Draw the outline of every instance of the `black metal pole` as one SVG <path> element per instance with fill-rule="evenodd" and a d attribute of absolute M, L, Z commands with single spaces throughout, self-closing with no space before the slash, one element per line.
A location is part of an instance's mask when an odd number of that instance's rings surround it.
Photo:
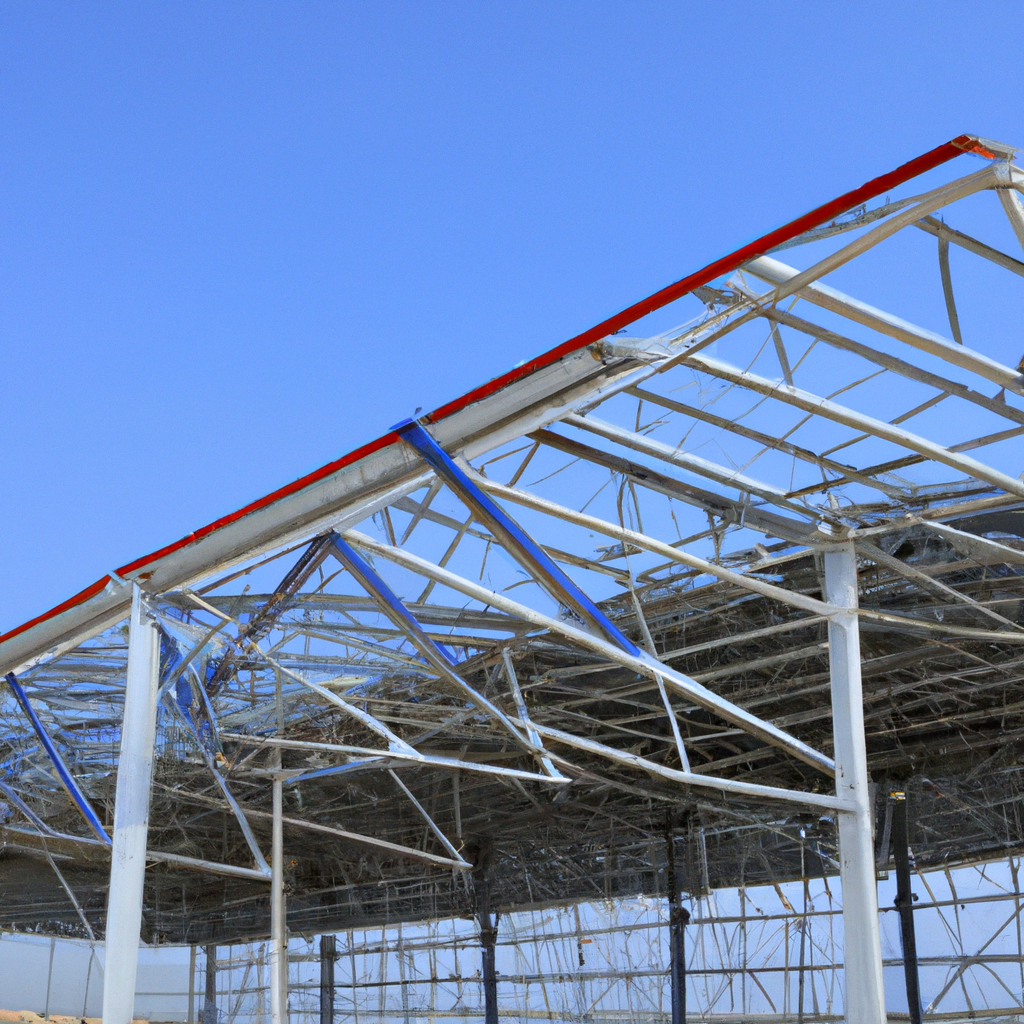
<path fill-rule="evenodd" d="M 685 949 L 685 925 L 690 921 L 690 914 L 683 906 L 681 884 L 676 871 L 675 856 L 675 840 L 670 813 L 666 829 L 667 865 L 667 881 L 669 908 L 671 1024 L 686 1024 L 686 972 Z"/>
<path fill-rule="evenodd" d="M 921 1024 L 922 1014 L 914 921 L 906 794 L 902 791 L 892 791 L 889 796 L 893 804 L 892 829 L 892 842 L 897 878 L 897 891 L 895 905 L 899 912 L 906 990 L 911 1024 Z"/>
<path fill-rule="evenodd" d="M 203 1011 L 203 1024 L 218 1024 L 217 993 L 217 948 L 214 944 L 204 946 L 205 958 L 205 987 Z"/>
<path fill-rule="evenodd" d="M 325 934 L 320 937 L 320 1024 L 333 1024 L 335 1005 L 335 964 L 337 957 L 337 949 L 336 936 L 332 934 Z"/>
<path fill-rule="evenodd" d="M 489 870 L 484 870 L 475 876 L 475 889 L 482 955 L 482 975 L 485 1009 L 484 1020 L 485 1024 L 498 1024 L 498 1010 L 495 951 L 498 928 L 498 915 L 492 916 L 490 910 L 490 883 Z"/>

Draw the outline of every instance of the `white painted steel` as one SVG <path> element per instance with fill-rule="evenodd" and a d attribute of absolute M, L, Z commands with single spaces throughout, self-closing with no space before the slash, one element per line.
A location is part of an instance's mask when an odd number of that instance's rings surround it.
<path fill-rule="evenodd" d="M 871 810 L 866 762 L 859 633 L 856 558 L 852 543 L 824 552 L 826 598 L 830 604 L 850 610 L 845 614 L 834 615 L 829 621 L 829 652 L 837 796 L 846 807 L 838 815 L 844 937 L 845 1013 L 847 1024 L 886 1024 Z"/>
<path fill-rule="evenodd" d="M 531 509 L 542 512 L 660 555 L 672 561 L 709 574 L 721 580 L 812 613 L 827 616 L 834 610 L 828 604 L 807 596 L 763 581 L 755 576 L 740 573 L 638 532 L 555 503 L 524 491 L 504 485 L 473 472 L 471 476 L 478 485 L 490 493 Z"/>
<path fill-rule="evenodd" d="M 1008 188 L 997 189 L 997 194 L 1020 246 L 1024 249 L 1024 208 L 1016 191 Z"/>
<path fill-rule="evenodd" d="M 806 285 L 799 289 L 799 295 L 814 304 L 958 366 L 1019 394 L 1024 394 L 1024 374 L 965 346 L 959 345 L 952 341 L 820 283 Z M 782 285 L 796 280 L 800 272 L 784 263 L 769 257 L 760 257 L 745 265 L 743 269 L 769 283 Z"/>
<path fill-rule="evenodd" d="M 159 645 L 156 627 L 146 612 L 139 587 L 134 585 L 132 598 L 125 699 L 117 780 L 105 946 L 106 950 L 102 1018 L 105 1024 L 131 1024 L 133 1013 L 141 924 L 158 688 Z"/>
<path fill-rule="evenodd" d="M 957 180 L 917 197 L 919 201 L 911 207 L 900 210 L 875 227 L 856 237 L 845 246 L 779 286 L 773 300 L 779 302 L 798 291 L 808 284 L 832 272 L 889 237 L 927 215 L 963 197 L 993 186 L 999 179 L 994 165 L 990 164 L 976 173 Z"/>
<path fill-rule="evenodd" d="M 271 1019 L 273 1024 L 288 1024 L 288 975 L 286 914 L 283 875 L 284 856 L 283 851 L 283 781 L 277 777 L 273 782 L 273 798 L 271 916 L 270 984 Z"/>
<path fill-rule="evenodd" d="M 811 519 L 814 513 L 805 506 L 787 499 L 785 491 L 777 486 L 752 478 L 738 471 L 721 466 L 701 457 L 606 422 L 592 415 L 584 416 L 572 414 L 563 418 L 562 422 L 663 461 L 710 480 L 762 498 L 772 503 Z"/>
<path fill-rule="evenodd" d="M 1009 493 L 1024 496 L 1024 483 L 969 456 L 944 447 L 921 436 L 810 392 L 753 374 L 702 355 L 687 356 L 685 363 L 714 377 L 735 383 L 803 410 L 893 443 L 948 466 L 974 479 L 987 482 Z"/>
<path fill-rule="evenodd" d="M 384 544 L 355 531 L 345 531 L 345 539 L 354 546 L 377 554 L 484 604 L 556 633 L 656 681 L 658 676 L 677 693 L 770 744 L 786 751 L 825 774 L 833 775 L 835 765 L 830 758 L 782 730 L 722 698 L 683 673 L 677 671 L 643 652 L 636 656 L 601 638 L 534 610 L 401 549 Z M 694 774 L 691 785 L 725 789 L 734 785 L 733 781 Z M 765 795 L 771 795 L 772 787 L 762 787 Z M 545 731 L 537 726 L 542 737 Z"/>

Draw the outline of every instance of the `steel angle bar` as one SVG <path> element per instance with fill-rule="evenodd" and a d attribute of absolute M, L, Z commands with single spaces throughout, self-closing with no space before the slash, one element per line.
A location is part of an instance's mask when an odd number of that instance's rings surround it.
<path fill-rule="evenodd" d="M 483 603 L 514 615 L 542 629 L 558 634 L 634 671 L 654 679 L 659 675 L 679 694 L 771 745 L 780 748 L 829 776 L 834 773 L 834 762 L 828 757 L 789 734 L 747 712 L 704 687 L 688 676 L 671 668 L 641 650 L 636 656 L 591 633 L 539 612 L 437 566 L 408 552 L 378 542 L 355 531 L 347 531 L 346 535 L 352 544 L 410 569 Z"/>
<path fill-rule="evenodd" d="M 997 194 L 1016 237 L 1020 245 L 1024 249 L 1024 207 L 1022 207 L 1021 200 L 1016 191 L 1007 187 L 997 189 Z"/>
<path fill-rule="evenodd" d="M 906 499 L 909 495 L 909 490 L 860 472 L 857 468 L 814 453 L 783 438 L 776 438 L 724 417 L 719 416 L 707 410 L 685 404 L 639 387 L 630 387 L 627 392 L 635 397 L 683 415 L 689 416 L 796 458 L 842 477 L 847 477 L 879 491 L 891 498 Z"/>
<path fill-rule="evenodd" d="M 963 531 L 949 525 L 916 517 L 908 517 L 909 522 L 915 525 L 922 525 L 946 538 L 953 548 L 960 553 L 979 560 L 1006 562 L 1020 565 L 1024 564 L 1024 552 L 988 538 Z"/>
<path fill-rule="evenodd" d="M 1024 483 L 984 464 L 972 457 L 956 453 L 936 443 L 898 427 L 806 391 L 764 378 L 702 355 L 687 356 L 685 363 L 714 377 L 737 384 L 800 409 L 877 437 L 918 453 L 926 458 L 942 463 L 974 479 L 986 482 L 1009 493 L 1024 497 Z"/>
<path fill-rule="evenodd" d="M 502 725 L 518 744 L 534 752 L 538 752 L 508 716 L 462 679 L 457 670 L 457 662 L 447 649 L 430 638 L 410 611 L 373 568 L 340 535 L 332 534 L 332 553 L 360 584 L 386 617 L 392 621 L 411 641 L 434 671 L 451 683 L 471 702 Z"/>
<path fill-rule="evenodd" d="M 992 413 L 1020 424 L 1024 424 L 1024 411 L 999 400 L 987 396 L 961 383 L 923 369 L 889 354 L 819 326 L 785 311 L 774 308 L 765 308 L 761 314 L 769 320 L 788 326 L 835 348 L 852 352 L 867 360 L 899 374 L 981 407 Z"/>
<path fill-rule="evenodd" d="M 921 589 L 943 600 L 974 609 L 977 613 L 992 619 L 1017 632 L 1024 632 L 1024 627 L 1007 619 L 973 598 L 954 589 L 866 541 L 857 541 L 856 546 L 858 552 L 880 565 L 885 566 L 912 582 Z"/>
<path fill-rule="evenodd" d="M 533 577 L 558 602 L 570 609 L 592 628 L 629 653 L 637 655 L 641 650 L 627 638 L 531 537 L 492 500 L 417 422 L 409 420 L 396 428 L 401 438 L 421 456 L 424 460 L 486 526 L 508 553 L 527 569 Z"/>
<path fill-rule="evenodd" d="M 927 232 L 938 238 L 957 245 L 996 264 L 1013 273 L 1024 276 L 1024 263 L 970 236 L 951 228 L 943 222 L 933 217 L 928 216 L 915 223 L 915 227 Z"/>
<path fill-rule="evenodd" d="M 6 680 L 18 702 L 28 718 L 34 731 L 55 769 L 59 779 L 80 812 L 92 830 L 103 843 L 110 845 L 111 840 L 98 816 L 59 752 L 32 706 L 26 693 L 13 673 L 7 673 Z"/>
<path fill-rule="evenodd" d="M 744 796 L 782 800 L 835 811 L 844 808 L 844 804 L 835 796 L 779 788 L 672 769 L 640 756 L 548 726 L 538 725 L 537 729 L 542 736 L 620 764 L 636 768 L 681 784 Z"/>
<path fill-rule="evenodd" d="M 828 616 L 837 610 L 826 603 L 727 568 L 640 533 L 587 514 L 578 512 L 521 490 L 475 476 L 481 487 L 512 502 L 558 518 L 617 540 L 646 550 L 724 581 L 816 615 Z"/>
<path fill-rule="evenodd" d="M 425 821 L 432 832 L 454 858 L 462 860 L 461 855 L 412 792 L 392 769 L 387 769 L 387 773 L 402 791 Z M 467 862 L 466 867 L 471 867 Z"/>
<path fill-rule="evenodd" d="M 322 697 L 326 701 L 342 709 L 345 713 L 361 722 L 367 729 L 383 738 L 392 750 L 413 751 L 411 747 L 384 724 L 368 713 L 351 704 L 330 690 L 288 669 L 254 643 L 247 644 L 252 651 L 274 670 Z M 186 597 L 207 611 L 224 620 L 237 623 L 231 616 L 208 603 L 185 587 L 179 591 Z"/>
<path fill-rule="evenodd" d="M 507 647 L 502 647 L 501 654 L 504 671 L 514 700 L 519 718 L 523 722 L 532 741 L 539 747 L 543 745 L 530 717 L 518 680 L 516 671 Z M 542 757 L 541 762 L 546 773 L 553 778 L 563 780 L 564 776 L 559 773 L 552 763 L 550 757 Z"/>
<path fill-rule="evenodd" d="M 996 166 L 991 164 L 981 170 L 917 197 L 918 203 L 896 212 L 889 218 L 804 271 L 779 284 L 772 298 L 776 303 L 837 269 L 907 226 L 959 199 L 994 186 L 1000 178 Z"/>
<path fill-rule="evenodd" d="M 499 775 L 531 781 L 566 783 L 571 780 L 561 776 L 551 777 L 538 773 L 508 768 L 501 766 L 433 755 L 421 754 L 414 750 L 410 753 L 385 751 L 345 744 L 328 743 L 271 736 L 257 736 L 241 733 L 222 733 L 225 740 L 260 747 L 266 746 L 300 750 L 332 752 L 360 756 L 368 760 L 378 760 L 386 764 L 432 767 L 483 774 Z M 292 777 L 286 781 L 293 783 L 330 773 L 336 769 L 329 768 Z"/>
<path fill-rule="evenodd" d="M 561 422 L 604 438 L 646 455 L 650 456 L 744 493 L 755 495 L 771 503 L 812 519 L 816 518 L 814 512 L 804 505 L 788 499 L 784 490 L 665 444 L 590 416 L 572 415 L 563 418 Z"/>
<path fill-rule="evenodd" d="M 741 523 L 768 536 L 779 537 L 800 544 L 807 544 L 816 532 L 812 525 L 802 520 L 791 519 L 765 507 L 744 503 L 660 472 L 647 465 L 643 465 L 547 429 L 535 432 L 532 436 L 548 447 L 624 475 L 642 487 L 681 501 L 724 520 L 725 526 Z"/>
<path fill-rule="evenodd" d="M 379 848 L 403 857 L 432 864 L 465 870 L 473 866 L 459 856 L 453 858 L 445 857 L 393 843 L 373 837 L 317 823 L 284 816 L 281 820 L 286 825 L 335 836 L 359 843 Z M 271 817 L 267 812 L 260 812 L 261 816 Z"/>
<path fill-rule="evenodd" d="M 1024 394 L 1024 374 L 966 346 L 958 344 L 827 286 L 819 283 L 806 285 L 799 290 L 799 295 L 812 303 L 976 374 L 1018 394 Z M 746 265 L 744 269 L 770 283 L 788 282 L 795 278 L 799 272 L 786 264 L 768 257 L 760 257 Z"/>
<path fill-rule="evenodd" d="M 58 834 L 30 808 L 16 791 L 4 781 L 0 780 L 0 791 L 13 806 L 33 825 L 42 833 L 54 836 Z"/>
<path fill-rule="evenodd" d="M 949 240 L 940 235 L 938 239 L 938 258 L 940 270 L 940 274 L 951 332 L 955 341 L 962 346 L 963 340 L 954 295 L 949 257 Z"/>
<path fill-rule="evenodd" d="M 183 713 L 176 701 L 168 699 L 168 703 L 177 716 L 186 726 L 191 733 L 207 768 L 214 778 L 242 831 L 247 844 L 260 872 L 265 874 L 269 877 L 271 869 L 263 854 L 241 807 L 229 789 L 226 781 L 218 770 L 214 761 L 199 735 L 193 723 Z"/>
<path fill-rule="evenodd" d="M 256 869 L 210 861 L 178 854 L 168 853 L 147 849 L 145 856 L 147 861 L 166 863 L 189 870 L 250 879 L 256 881 L 269 881 L 269 876 Z M 49 830 L 42 834 L 6 825 L 4 831 L 11 832 L 38 840 L 48 839 L 82 845 L 109 852 L 109 846 L 92 839 Z"/>
<path fill-rule="evenodd" d="M 165 863 L 173 867 L 178 867 L 189 870 L 211 873 L 231 877 L 237 877 L 254 881 L 265 882 L 270 881 L 269 869 L 265 872 L 259 869 L 248 868 L 217 862 L 213 862 L 178 854 L 147 850 L 146 860 Z"/>

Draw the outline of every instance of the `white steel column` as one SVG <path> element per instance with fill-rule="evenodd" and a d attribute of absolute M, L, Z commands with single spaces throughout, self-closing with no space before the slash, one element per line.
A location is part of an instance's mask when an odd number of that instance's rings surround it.
<path fill-rule="evenodd" d="M 283 825 L 282 820 L 283 798 L 283 781 L 276 777 L 273 783 L 273 811 L 272 856 L 270 982 L 270 995 L 272 1024 L 288 1024 L 288 950 L 283 879 Z"/>
<path fill-rule="evenodd" d="M 859 626 L 855 612 L 858 605 L 856 559 L 852 542 L 824 553 L 826 599 L 830 604 L 851 610 L 849 614 L 835 615 L 829 622 L 829 646 L 837 795 L 853 809 L 838 813 L 844 937 L 845 1017 L 848 1024 L 886 1024 L 878 914 L 877 892 L 872 833 L 872 817 L 867 776 L 860 655 Z"/>
<path fill-rule="evenodd" d="M 141 925 L 151 782 L 154 749 L 159 666 L 159 644 L 156 626 L 145 611 L 139 586 L 134 584 L 131 609 L 125 697 L 117 778 L 111 870 L 106 925 L 104 982 L 102 1012 L 103 1024 L 130 1024 L 133 1014 Z"/>

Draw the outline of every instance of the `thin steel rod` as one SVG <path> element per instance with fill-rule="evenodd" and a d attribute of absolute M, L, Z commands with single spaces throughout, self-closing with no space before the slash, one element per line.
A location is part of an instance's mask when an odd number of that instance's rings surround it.
<path fill-rule="evenodd" d="M 552 617 L 544 615 L 407 552 L 380 543 L 355 531 L 346 531 L 346 537 L 356 546 L 369 550 L 488 605 L 504 610 L 538 626 L 559 634 L 591 650 L 653 679 L 660 673 L 665 682 L 685 697 L 772 745 L 777 746 L 829 776 L 834 770 L 834 761 L 798 739 L 752 715 L 704 687 L 685 674 L 678 672 L 641 651 L 638 656 L 631 655 L 616 645 Z"/>

